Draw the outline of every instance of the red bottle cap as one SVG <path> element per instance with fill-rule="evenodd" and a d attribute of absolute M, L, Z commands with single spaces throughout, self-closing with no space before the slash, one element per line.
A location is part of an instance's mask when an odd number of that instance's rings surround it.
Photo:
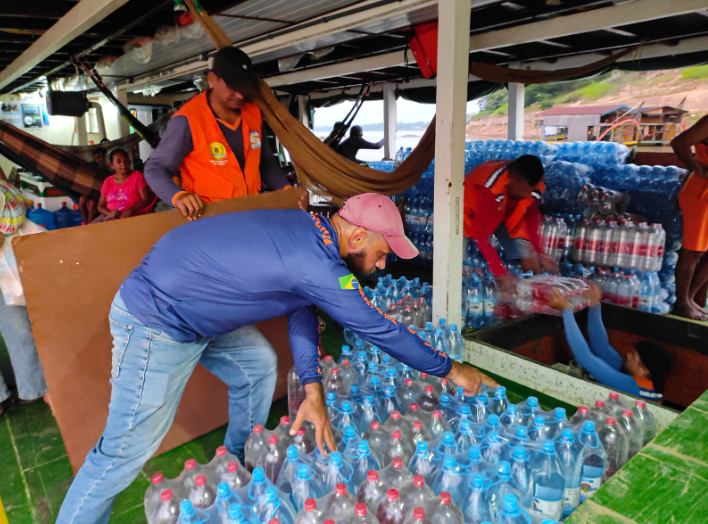
<path fill-rule="evenodd" d="M 350 365 L 350 361 L 349 360 L 345 360 L 342 362 L 342 366 L 347 367 L 351 366 Z"/>
<path fill-rule="evenodd" d="M 316 508 L 316 502 L 314 498 L 307 498 L 304 504 L 304 508 L 306 512 L 311 512 L 315 510 Z"/>
<path fill-rule="evenodd" d="M 394 430 L 392 433 L 392 438 L 395 440 L 400 440 L 402 437 L 401 431 L 399 430 Z"/>
<path fill-rule="evenodd" d="M 173 498 L 173 494 L 172 490 L 168 489 L 166 489 L 161 492 L 161 500 L 164 501 L 168 501 L 172 499 Z"/>
<path fill-rule="evenodd" d="M 254 433 L 258 434 L 263 432 L 264 428 L 265 427 L 261 424 L 256 424 L 253 429 L 253 433 Z"/>
<path fill-rule="evenodd" d="M 337 376 L 339 373 L 339 369 L 337 368 L 335 368 L 331 370 L 331 375 Z"/>
<path fill-rule="evenodd" d="M 595 406 L 599 408 L 604 408 L 605 406 L 605 402 L 602 400 L 596 400 L 595 402 Z"/>
<path fill-rule="evenodd" d="M 328 356 L 325 356 L 324 360 L 327 362 L 331 362 L 333 361 L 333 357 L 330 355 L 326 355 Z"/>
<path fill-rule="evenodd" d="M 419 405 L 416 403 L 414 402 L 409 405 L 409 409 L 412 411 L 416 411 L 419 409 Z"/>
<path fill-rule="evenodd" d="M 420 487 L 424 486 L 425 480 L 424 482 L 424 477 L 421 475 L 415 475 L 413 478 L 413 485 L 416 487 Z"/>
<path fill-rule="evenodd" d="M 268 442 L 270 445 L 274 445 L 278 443 L 279 439 L 277 435 L 271 435 L 268 440 Z"/>
<path fill-rule="evenodd" d="M 410 378 L 406 378 L 408 379 L 405 379 L 404 383 L 406 387 L 410 387 L 413 383 L 413 380 Z"/>
<path fill-rule="evenodd" d="M 227 469 L 229 473 L 234 473 L 238 471 L 239 467 L 239 463 L 234 461 L 228 463 Z"/>
<path fill-rule="evenodd" d="M 616 425 L 616 419 L 613 417 L 607 417 L 606 419 L 606 423 L 609 425 Z"/>
<path fill-rule="evenodd" d="M 206 485 L 206 476 L 202 474 L 195 476 L 195 484 L 198 488 L 199 487 Z"/>
<path fill-rule="evenodd" d="M 418 431 L 422 430 L 423 426 L 422 422 L 419 420 L 415 420 L 413 424 L 413 426 L 414 430 Z"/>
<path fill-rule="evenodd" d="M 368 512 L 368 511 L 367 507 L 365 503 L 357 503 L 355 507 L 355 515 L 359 517 L 367 516 Z"/>
<path fill-rule="evenodd" d="M 629 417 L 630 419 L 633 415 L 633 413 L 632 411 L 628 409 L 624 409 L 622 412 L 623 415 Z"/>
<path fill-rule="evenodd" d="M 421 372 L 420 375 L 421 378 L 423 379 L 427 378 L 428 374 L 424 372 Z"/>
<path fill-rule="evenodd" d="M 584 406 L 580 405 L 582 406 L 578 406 L 578 412 L 584 415 L 586 415 L 588 412 L 588 407 Z"/>
<path fill-rule="evenodd" d="M 269 520 L 267 524 L 280 524 L 280 520 L 277 518 L 273 518 Z"/>
<path fill-rule="evenodd" d="M 619 394 L 616 392 L 610 392 L 609 394 L 609 398 L 615 400 L 619 399 Z"/>
<path fill-rule="evenodd" d="M 432 413 L 432 418 L 437 419 L 441 419 L 442 415 L 442 412 L 439 410 L 434 410 Z"/>
<path fill-rule="evenodd" d="M 439 498 L 441 506 L 442 505 L 450 505 L 451 501 L 451 496 L 449 492 L 443 492 L 445 491 L 441 492 Z"/>
<path fill-rule="evenodd" d="M 392 464 L 394 469 L 402 469 L 403 467 L 403 462 L 402 458 L 398 457 L 393 459 Z"/>
<path fill-rule="evenodd" d="M 646 408 L 646 402 L 644 401 L 639 400 L 635 402 L 636 407 L 642 409 Z"/>
<path fill-rule="evenodd" d="M 290 417 L 286 415 L 280 418 L 280 425 L 286 425 L 290 423 Z"/>
<path fill-rule="evenodd" d="M 376 481 L 380 478 L 379 477 L 378 471 L 374 470 L 370 470 L 367 474 L 367 479 L 370 481 Z"/>
<path fill-rule="evenodd" d="M 395 410 L 391 412 L 390 417 L 391 419 L 396 420 L 400 419 L 401 415 L 399 411 Z"/>
<path fill-rule="evenodd" d="M 196 468 L 196 460 L 194 459 L 187 459 L 189 460 L 185 461 L 185 470 L 191 470 Z"/>
<path fill-rule="evenodd" d="M 335 485 L 335 494 L 338 496 L 345 496 L 346 494 L 346 485 L 342 483 Z"/>
<path fill-rule="evenodd" d="M 398 490 L 394 488 L 392 488 L 387 491 L 387 497 L 390 502 L 394 502 L 398 500 L 399 496 Z"/>
<path fill-rule="evenodd" d="M 370 424 L 370 428 L 373 430 L 379 430 L 381 426 L 379 422 L 377 421 L 372 421 Z"/>
<path fill-rule="evenodd" d="M 449 380 L 446 378 L 442 378 L 440 381 L 442 385 L 447 386 L 449 384 Z"/>
<path fill-rule="evenodd" d="M 160 472 L 156 472 L 151 478 L 151 480 L 152 484 L 156 485 L 161 483 L 164 481 L 164 477 L 163 473 Z"/>
<path fill-rule="evenodd" d="M 418 521 L 422 521 L 425 520 L 425 512 L 424 508 L 418 507 L 416 508 L 415 508 L 413 512 L 413 516 L 414 520 Z"/>
<path fill-rule="evenodd" d="M 335 521 L 331 519 L 326 519 L 323 524 L 335 524 Z"/>
<path fill-rule="evenodd" d="M 216 455 L 220 457 L 222 457 L 226 455 L 227 453 L 227 448 L 224 446 L 219 446 L 216 450 Z"/>
<path fill-rule="evenodd" d="M 301 437 L 305 435 L 306 433 L 306 431 L 304 427 L 302 427 L 297 431 L 296 435 Z"/>

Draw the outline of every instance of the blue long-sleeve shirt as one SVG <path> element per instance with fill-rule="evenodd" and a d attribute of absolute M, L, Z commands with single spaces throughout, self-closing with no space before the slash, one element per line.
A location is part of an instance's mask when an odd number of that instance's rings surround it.
<path fill-rule="evenodd" d="M 600 305 L 590 308 L 588 315 L 588 331 L 590 342 L 589 346 L 579 328 L 571 310 L 567 309 L 563 311 L 562 316 L 565 329 L 566 339 L 575 358 L 579 365 L 595 377 L 597 381 L 606 386 L 638 397 L 642 394 L 636 380 L 631 376 L 620 372 L 624 360 L 609 343 L 608 336 L 601 319 Z"/>
<path fill-rule="evenodd" d="M 405 326 L 390 320 L 366 301 L 358 283 L 341 259 L 338 238 L 332 226 L 324 217 L 299 210 L 260 210 L 222 215 L 189 223 L 168 233 L 159 240 L 142 262 L 121 285 L 121 296 L 131 314 L 150 327 L 164 332 L 179 343 L 223 335 L 242 326 L 287 314 L 290 344 L 298 374 L 302 383 L 322 381 L 318 367 L 318 333 L 315 307 L 321 308 L 338 322 L 406 364 L 436 376 L 448 375 L 453 362 L 445 355 L 436 351 Z"/>

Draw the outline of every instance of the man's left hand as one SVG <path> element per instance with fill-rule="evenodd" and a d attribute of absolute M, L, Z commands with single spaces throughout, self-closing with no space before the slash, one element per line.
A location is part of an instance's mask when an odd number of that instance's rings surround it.
<path fill-rule="evenodd" d="M 311 422 L 315 428 L 315 437 L 317 446 L 323 454 L 327 453 L 324 446 L 325 444 L 330 451 L 335 451 L 337 448 L 332 434 L 331 425 L 326 412 L 326 408 L 322 386 L 320 383 L 310 383 L 304 386 L 306 393 L 306 398 L 301 405 L 296 418 L 290 430 L 290 435 L 295 435 L 305 421 Z"/>
<path fill-rule="evenodd" d="M 454 362 L 451 370 L 446 378 L 453 381 L 456 385 L 463 388 L 465 395 L 470 396 L 477 395 L 480 391 L 482 384 L 489 387 L 498 387 L 499 385 L 496 381 L 480 372 L 479 370 L 469 365 Z"/>

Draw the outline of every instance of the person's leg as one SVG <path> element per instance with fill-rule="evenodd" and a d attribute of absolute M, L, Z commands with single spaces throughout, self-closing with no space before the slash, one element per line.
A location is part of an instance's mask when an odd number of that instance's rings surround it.
<path fill-rule="evenodd" d="M 505 224 L 502 223 L 497 229 L 494 234 L 502 247 L 507 261 L 520 263 L 523 273 L 531 271 L 535 274 L 541 273 L 541 267 L 532 245 L 529 241 L 521 238 L 511 238 L 506 228 Z"/>
<path fill-rule="evenodd" d="M 117 294 L 109 316 L 114 345 L 111 374 L 112 391 L 108 417 L 105 429 L 97 444 L 89 453 L 66 495 L 57 519 L 58 524 L 91 524 L 107 522 L 116 496 L 136 478 L 144 465 L 157 449 L 171 424 L 186 384 L 206 346 L 206 342 L 178 343 L 163 334 L 144 325 L 124 309 L 124 305 Z"/>
<path fill-rule="evenodd" d="M 98 202 L 93 199 L 88 199 L 87 204 L 87 213 L 88 219 L 85 224 L 89 224 L 95 220 L 98 215 L 98 206 L 97 208 Z"/>
<path fill-rule="evenodd" d="M 23 400 L 32 400 L 40 398 L 47 393 L 48 389 L 32 333 L 31 326 L 25 306 L 7 306 L 0 297 L 0 330 L 8 351 L 16 380 L 19 398 Z"/>
<path fill-rule="evenodd" d="M 82 195 L 79 198 L 79 209 L 82 216 L 82 220 L 85 225 L 90 223 L 88 207 L 88 204 L 90 201 L 89 197 Z"/>
<path fill-rule="evenodd" d="M 689 292 L 689 296 L 693 306 L 705 315 L 708 313 L 704 308 L 705 304 L 701 304 L 695 300 L 700 290 L 705 286 L 708 281 L 708 253 L 703 253 L 697 264 L 695 269 L 693 278 L 690 285 Z"/>
<path fill-rule="evenodd" d="M 229 424 L 224 445 L 243 462 L 244 454 L 244 444 L 254 425 L 263 424 L 267 421 L 277 377 L 277 355 L 268 341 L 255 326 L 244 326 L 230 333 L 218 337 L 209 343 L 202 355 L 200 362 L 211 372 L 229 386 Z"/>
<path fill-rule="evenodd" d="M 676 289 L 677 299 L 673 309 L 672 313 L 676 315 L 693 319 L 701 320 L 705 319 L 703 313 L 694 306 L 693 297 L 698 288 L 691 294 L 692 283 L 696 274 L 696 268 L 704 253 L 683 248 L 680 252 L 675 272 L 676 282 Z"/>

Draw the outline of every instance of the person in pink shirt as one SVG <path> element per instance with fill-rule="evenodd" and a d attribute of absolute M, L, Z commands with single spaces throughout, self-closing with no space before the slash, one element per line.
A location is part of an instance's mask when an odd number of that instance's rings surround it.
<path fill-rule="evenodd" d="M 100 199 L 98 205 L 98 209 L 101 214 L 93 223 L 129 217 L 144 213 L 153 201 L 154 197 L 141 172 L 132 170 L 129 156 L 124 149 L 115 149 L 109 154 L 110 166 L 115 174 L 105 179 L 102 187 Z"/>

